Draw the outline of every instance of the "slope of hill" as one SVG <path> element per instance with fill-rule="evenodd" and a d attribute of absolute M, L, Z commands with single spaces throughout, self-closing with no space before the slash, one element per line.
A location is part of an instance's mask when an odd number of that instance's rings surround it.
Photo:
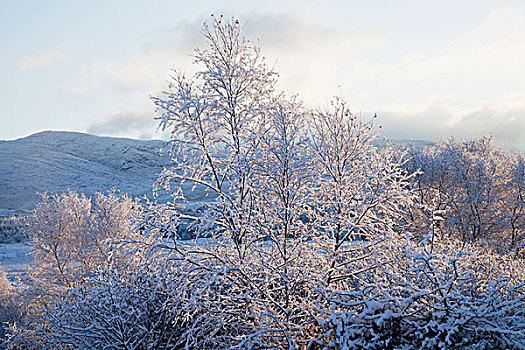
<path fill-rule="evenodd" d="M 102 137 L 73 132 L 45 131 L 12 141 L 0 141 L 0 210 L 26 210 L 31 208 L 39 198 L 38 192 L 60 192 L 68 189 L 89 194 L 114 188 L 133 195 L 151 194 L 152 185 L 163 168 L 170 163 L 169 157 L 160 155 L 159 151 L 167 144 L 163 140 L 143 141 L 122 138 Z"/>
<path fill-rule="evenodd" d="M 39 193 L 46 192 L 61 192 L 69 189 L 90 195 L 98 191 L 103 191 L 114 188 L 135 196 L 152 194 L 152 187 L 162 169 L 170 165 L 170 158 L 160 152 L 167 142 L 158 140 L 145 141 L 122 138 L 104 137 L 75 132 L 45 131 L 12 141 L 0 141 L 0 215 L 6 216 L 31 209 L 40 198 Z M 425 141 L 403 140 L 384 140 L 378 139 L 375 143 L 381 148 L 387 141 L 397 145 L 413 144 L 417 146 L 423 146 L 431 143 Z M 197 188 L 187 197 L 191 201 L 206 200 L 205 194 Z"/>

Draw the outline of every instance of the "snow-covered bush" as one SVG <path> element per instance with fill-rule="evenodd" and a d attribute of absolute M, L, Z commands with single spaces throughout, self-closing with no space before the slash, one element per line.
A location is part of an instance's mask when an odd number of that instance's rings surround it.
<path fill-rule="evenodd" d="M 464 242 L 482 241 L 489 242 L 501 252 L 519 249 L 523 242 L 525 227 L 525 218 L 524 191 L 525 177 L 523 167 L 523 155 L 509 152 L 495 146 L 491 137 L 466 140 L 452 138 L 422 149 L 413 149 L 407 168 L 411 171 L 422 171 L 414 178 L 413 187 L 418 195 L 418 206 L 412 214 L 418 225 L 429 217 L 434 217 L 432 230 L 453 235 Z"/>
<path fill-rule="evenodd" d="M 0 349 L 4 349 L 3 344 L 4 344 L 5 334 L 4 323 L 10 321 L 10 298 L 12 291 L 12 287 L 6 276 L 6 273 L 0 265 Z"/>
<path fill-rule="evenodd" d="M 32 278 L 45 285 L 46 292 L 51 294 L 53 289 L 57 289 L 58 293 L 82 283 L 84 278 L 88 277 L 98 269 L 112 262 L 112 239 L 118 238 L 123 239 L 127 237 L 134 224 L 133 218 L 138 215 L 140 211 L 139 204 L 126 195 L 119 195 L 113 191 L 106 193 L 96 193 L 93 199 L 69 190 L 69 192 L 51 195 L 43 193 L 41 202 L 37 203 L 36 208 L 28 219 L 27 233 L 33 245 L 33 261 L 30 271 Z"/>
<path fill-rule="evenodd" d="M 27 240 L 27 237 L 24 233 L 24 228 L 26 224 L 26 218 L 23 216 L 9 215 L 11 216 L 0 216 L 0 243 L 5 243 L 5 244 L 21 242 Z"/>
<path fill-rule="evenodd" d="M 174 349 L 178 345 L 185 328 L 191 319 L 191 315 L 181 308 L 179 289 L 177 282 L 177 275 L 161 270 L 151 271 L 146 268 L 141 271 L 107 271 L 79 287 L 69 291 L 67 298 L 56 305 L 46 316 L 46 331 L 49 335 L 49 346 L 63 347 L 68 346 L 78 349 Z"/>
<path fill-rule="evenodd" d="M 103 348 L 112 349 L 179 349 L 183 348 L 198 349 L 217 349 L 238 340 L 234 334 L 242 334 L 249 325 L 245 321 L 245 312 L 239 318 L 234 310 L 244 310 L 245 302 L 229 304 L 235 307 L 226 312 L 225 307 L 231 300 L 246 301 L 242 296 L 235 297 L 231 279 L 226 273 L 219 274 L 209 259 L 207 268 L 202 268 L 197 260 L 192 261 L 183 257 L 181 251 L 193 248 L 185 242 L 180 247 L 165 240 L 153 233 L 151 239 L 145 239 L 142 246 L 131 245 L 133 257 L 128 265 L 115 266 L 99 273 L 97 277 L 70 291 L 65 299 L 45 313 L 46 324 L 39 335 L 47 338 L 46 346 L 56 348 L 71 347 L 81 349 Z"/>
<path fill-rule="evenodd" d="M 43 193 L 42 200 L 27 219 L 26 232 L 33 246 L 33 260 L 30 266 L 27 277 L 14 293 L 12 306 L 16 311 L 16 317 L 10 319 L 9 335 L 11 339 L 9 345 L 13 348 L 42 348 L 44 340 L 37 330 L 45 324 L 42 318 L 42 309 L 52 307 L 54 303 L 64 298 L 68 290 L 81 285 L 95 275 L 98 270 L 122 262 L 124 252 L 118 249 L 119 240 L 128 239 L 134 225 L 133 217 L 140 213 L 140 205 L 126 195 L 120 195 L 113 191 L 95 194 L 94 199 L 70 191 L 64 193 L 51 195 Z"/>
<path fill-rule="evenodd" d="M 319 323 L 327 330 L 317 343 L 332 349 L 446 349 L 454 348 L 477 349 L 522 349 L 525 345 L 525 291 L 523 262 L 507 257 L 503 257 L 472 245 L 463 250 L 454 239 L 433 242 L 432 253 L 429 241 L 420 245 L 408 241 L 390 268 L 379 270 L 375 279 L 382 282 L 372 282 L 359 288 L 344 290 L 324 290 L 324 299 L 330 302 L 331 310 Z"/>

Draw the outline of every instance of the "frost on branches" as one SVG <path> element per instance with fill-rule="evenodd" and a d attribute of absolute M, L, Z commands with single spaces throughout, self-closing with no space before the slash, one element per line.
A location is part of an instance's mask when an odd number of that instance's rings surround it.
<path fill-rule="evenodd" d="M 159 108 L 161 125 L 172 130 L 174 167 L 164 172 L 159 184 L 170 185 L 170 181 L 189 182 L 209 192 L 210 197 L 201 216 L 193 218 L 197 236 L 208 238 L 183 245 L 174 240 L 171 252 L 188 265 L 188 289 L 207 289 L 210 294 L 200 301 L 209 318 L 226 315 L 224 328 L 225 338 L 215 337 L 212 347 L 245 346 L 282 346 L 299 349 L 316 331 L 320 292 L 325 288 L 347 288 L 358 283 L 361 276 L 378 267 L 381 246 L 395 235 L 394 220 L 410 202 L 410 195 L 406 188 L 408 176 L 404 174 L 389 149 L 380 154 L 370 143 L 377 135 L 371 123 L 364 123 L 349 113 L 344 100 L 336 99 L 329 110 L 321 112 L 306 111 L 296 97 L 287 97 L 275 90 L 275 75 L 265 65 L 258 46 L 242 37 L 242 29 L 237 23 L 215 19 L 210 27 L 203 27 L 210 49 L 196 51 L 195 60 L 201 70 L 190 83 L 181 73 L 174 77 L 168 93 L 154 100 Z M 173 190 L 175 201 L 183 201 L 188 195 L 180 185 Z M 206 340 L 195 335 L 190 346 L 204 346 Z M 228 334 L 233 324 L 239 325 L 235 334 Z M 209 306 L 209 299 L 221 301 Z"/>
<path fill-rule="evenodd" d="M 266 64 L 257 43 L 245 39 L 239 22 L 215 17 L 202 30 L 209 46 L 195 51 L 194 61 L 199 71 L 191 78 L 175 71 L 167 91 L 154 99 L 161 128 L 170 130 L 173 166 L 162 173 L 157 184 L 157 191 L 169 190 L 174 201 L 165 205 L 150 204 L 137 231 L 142 235 L 132 246 L 129 263 L 110 268 L 70 291 L 67 297 L 47 312 L 45 336 L 55 348 L 200 349 L 319 349 L 522 348 L 525 342 L 524 329 L 523 263 L 470 243 L 456 240 L 453 234 L 428 235 L 439 219 L 441 205 L 430 208 L 437 189 L 413 188 L 422 178 L 407 157 L 388 146 L 380 150 L 372 144 L 378 133 L 372 121 L 368 122 L 351 113 L 345 100 L 337 97 L 328 108 L 313 111 L 305 108 L 297 96 L 289 96 L 276 90 L 277 76 Z M 205 191 L 208 200 L 191 204 L 192 191 Z M 453 221 L 458 233 L 474 219 Z M 417 191 L 429 191 L 430 199 L 423 201 Z M 182 241 L 182 228 L 194 238 Z M 467 230 L 465 235 L 477 234 Z"/>
<path fill-rule="evenodd" d="M 478 242 L 487 243 L 500 252 L 512 252 L 515 256 L 522 255 L 525 242 L 525 181 L 524 158 L 520 153 L 510 153 L 495 146 L 490 136 L 472 140 L 450 139 L 420 150 L 415 149 L 411 150 L 411 159 L 407 166 L 408 171 L 421 171 L 412 183 L 417 195 L 418 206 L 412 215 L 417 216 L 426 211 L 426 216 L 433 216 L 435 232 L 455 236 L 464 242 Z"/>
<path fill-rule="evenodd" d="M 10 314 L 5 321 L 10 325 L 7 333 L 10 338 L 9 348 L 38 349 L 47 348 L 45 340 L 39 330 L 47 324 L 43 320 L 45 308 L 53 308 L 56 302 L 65 298 L 71 289 L 82 285 L 95 276 L 98 271 L 123 263 L 125 251 L 119 249 L 118 242 L 129 238 L 134 218 L 140 214 L 140 205 L 128 196 L 120 194 L 112 190 L 105 193 L 97 193 L 91 198 L 73 191 L 57 194 L 42 194 L 42 198 L 27 220 L 28 224 L 25 232 L 29 238 L 32 245 L 32 254 L 33 260 L 26 277 L 19 285 L 13 287 L 8 299 L 4 297 L 4 305 Z"/>
<path fill-rule="evenodd" d="M 196 49 L 194 61 L 201 69 L 191 81 L 181 73 L 175 71 L 168 91 L 164 96 L 152 99 L 158 108 L 161 128 L 172 130 L 172 150 L 174 166 L 163 173 L 158 184 L 168 186 L 171 180 L 192 183 L 195 187 L 211 196 L 217 196 L 213 210 L 208 210 L 197 230 L 198 235 L 216 233 L 224 230 L 233 236 L 234 243 L 242 256 L 254 202 L 253 195 L 254 163 L 260 136 L 266 134 L 268 126 L 267 116 L 277 75 L 267 67 L 261 54 L 259 46 L 243 37 L 241 27 L 236 23 L 227 23 L 217 19 L 210 26 L 204 25 L 203 33 L 210 46 L 205 50 Z M 184 200 L 188 193 L 181 193 L 181 186 L 172 191 L 176 200 Z"/>

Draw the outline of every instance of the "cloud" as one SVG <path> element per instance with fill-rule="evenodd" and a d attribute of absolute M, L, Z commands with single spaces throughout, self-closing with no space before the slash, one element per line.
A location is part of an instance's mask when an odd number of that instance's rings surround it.
<path fill-rule="evenodd" d="M 358 94 L 351 95 L 354 108 L 377 112 L 384 127 L 385 136 L 395 138 L 411 138 L 435 140 L 450 136 L 467 137 L 478 137 L 482 135 L 493 134 L 500 145 L 525 151 L 525 91 L 522 83 L 525 79 L 525 18 L 522 13 L 510 7 L 503 7 L 489 13 L 485 20 L 465 35 L 432 53 L 415 51 L 407 55 L 382 62 L 369 62 L 357 56 L 339 78 L 346 83 L 344 89 Z"/>
<path fill-rule="evenodd" d="M 260 42 L 268 64 L 281 73 L 281 85 L 284 89 L 300 93 L 303 98 L 317 102 L 319 95 L 324 95 L 323 91 L 331 91 L 337 88 L 341 72 L 346 70 L 347 61 L 382 45 L 384 38 L 380 33 L 365 33 L 350 29 L 320 28 L 318 24 L 301 15 L 286 15 L 250 13 L 240 16 L 247 38 Z M 186 22 L 182 22 L 159 33 L 149 41 L 144 43 L 136 52 L 125 60 L 100 62 L 97 67 L 112 83 L 114 87 L 122 91 L 140 90 L 146 87 L 150 90 L 164 88 L 170 68 L 176 68 L 191 73 L 195 73 L 192 56 L 196 47 L 207 47 L 200 30 L 205 17 L 200 17 Z"/>
<path fill-rule="evenodd" d="M 56 64 L 64 61 L 70 58 L 72 45 L 71 43 L 65 43 L 56 47 L 47 49 L 28 56 L 25 56 L 15 60 L 15 63 L 18 69 L 23 70 L 27 70 L 51 67 Z"/>
<path fill-rule="evenodd" d="M 333 87 L 332 81 L 339 75 L 339 71 L 347 59 L 358 55 L 381 44 L 382 37 L 374 34 L 359 33 L 351 30 L 338 31 L 333 29 L 322 30 L 314 23 L 297 15 L 265 15 L 257 13 L 249 13 L 239 19 L 245 18 L 246 37 L 253 40 L 259 39 L 270 65 L 277 61 L 277 70 L 282 72 L 282 87 L 295 93 L 298 87 L 306 88 L 299 92 L 312 97 L 316 96 L 328 86 Z M 98 84 L 105 84 L 124 94 L 137 93 L 155 95 L 167 87 L 167 80 L 171 68 L 183 70 L 191 75 L 197 68 L 193 63 L 192 55 L 196 47 L 205 48 L 206 44 L 201 32 L 203 18 L 198 18 L 180 23 L 155 34 L 150 41 L 143 43 L 137 51 L 124 60 L 102 61 L 96 63 L 92 68 Z M 125 113 L 115 113 L 98 120 L 89 127 L 88 132 L 109 135 L 152 135 L 157 124 L 151 121 L 153 113 L 129 112 Z M 319 70 L 318 66 L 329 66 L 330 70 Z M 312 91 L 311 86 L 316 86 Z"/>
<path fill-rule="evenodd" d="M 248 16 L 246 23 L 247 37 L 260 39 L 269 64 L 276 62 L 276 69 L 281 74 L 280 83 L 283 88 L 299 94 L 307 102 L 315 104 L 324 101 L 334 93 L 339 85 L 347 80 L 349 63 L 370 52 L 379 48 L 385 43 L 385 36 L 378 32 L 363 32 L 347 26 L 343 28 L 324 27 L 318 23 L 313 22 L 304 16 L 294 15 L 257 15 Z"/>
<path fill-rule="evenodd" d="M 359 32 L 348 28 L 340 29 L 324 27 L 309 20 L 305 17 L 297 15 L 254 14 L 248 16 L 246 23 L 246 35 L 251 38 L 260 39 L 264 49 L 274 52 L 281 52 L 287 55 L 295 52 L 307 59 L 359 56 L 364 52 L 383 43 L 384 37 L 380 34 Z M 304 56 L 305 51 L 316 56 Z"/>
<path fill-rule="evenodd" d="M 276 70 L 281 73 L 280 82 L 282 88 L 298 93 L 311 106 L 322 105 L 336 92 L 349 96 L 355 112 L 360 110 L 378 112 L 387 137 L 427 139 L 435 140 L 452 135 L 470 137 L 493 133 L 497 141 L 508 147 L 524 147 L 525 93 L 522 83 L 525 79 L 525 16 L 511 7 L 504 7 L 489 13 L 485 20 L 464 35 L 431 51 L 415 51 L 403 56 L 388 55 L 379 59 L 385 46 L 393 47 L 399 39 L 380 32 L 363 32 L 349 26 L 325 27 L 299 14 L 282 15 L 254 13 L 247 13 L 239 17 L 246 30 L 247 37 L 261 42 L 268 64 L 276 63 Z M 199 30 L 203 21 L 199 18 L 162 30 L 125 60 L 100 62 L 95 66 L 99 84 L 109 85 L 123 93 L 135 92 L 143 95 L 166 88 L 169 69 L 174 67 L 191 72 L 194 68 L 191 56 L 194 47 L 203 47 L 203 40 Z M 97 133 L 108 132 L 124 134 L 123 130 L 154 130 L 156 124 L 150 120 L 152 113 L 146 117 L 143 113 L 117 113 L 96 122 L 90 130 Z"/>
<path fill-rule="evenodd" d="M 413 110 L 405 106 L 388 110 L 379 111 L 379 123 L 383 125 L 384 135 L 390 138 L 415 138 L 429 140 L 437 140 L 450 136 L 469 138 L 492 134 L 498 144 L 511 149 L 519 149 L 525 153 L 525 94 L 520 95 L 511 95 L 500 99 L 489 101 L 484 101 L 477 105 L 469 107 L 453 104 L 447 99 L 430 101 L 427 105 L 414 106 Z"/>
<path fill-rule="evenodd" d="M 156 127 L 158 124 L 153 118 L 153 112 L 116 112 L 114 113 L 100 118 L 96 120 L 87 128 L 87 132 L 98 135 L 113 136 L 123 136 L 142 139 L 163 138 L 167 136 L 162 133 L 155 133 Z"/>
<path fill-rule="evenodd" d="M 104 69 L 106 77 L 111 81 L 115 88 L 121 91 L 146 90 L 155 86 L 160 87 L 163 79 L 168 69 L 165 64 L 162 63 L 166 61 L 166 55 L 149 53 L 137 53 L 124 64 L 117 62 L 107 62 Z"/>
<path fill-rule="evenodd" d="M 172 68 L 180 69 L 192 72 L 192 60 L 193 49 L 204 42 L 199 30 L 201 22 L 194 21 L 182 22 L 174 26 L 167 28 L 149 41 L 143 43 L 139 49 L 124 61 L 112 61 L 98 62 L 96 70 L 103 74 L 105 79 L 109 79 L 113 86 L 120 91 L 128 92 L 140 90 L 147 91 L 165 89 L 167 79 Z"/>
<path fill-rule="evenodd" d="M 512 91 L 521 91 L 525 77 L 525 18 L 522 13 L 509 7 L 505 7 L 490 12 L 485 21 L 463 36 L 434 52 L 420 52 L 416 51 L 404 56 L 380 63 L 369 62 L 364 60 L 356 60 L 340 78 L 350 83 L 351 88 L 369 90 L 369 97 L 390 102 L 412 99 L 425 99 L 438 94 L 454 94 L 457 98 L 471 102 L 489 98 L 499 97 Z"/>

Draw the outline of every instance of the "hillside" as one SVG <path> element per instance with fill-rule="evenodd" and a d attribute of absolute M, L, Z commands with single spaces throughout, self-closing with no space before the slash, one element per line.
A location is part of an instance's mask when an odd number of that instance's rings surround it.
<path fill-rule="evenodd" d="M 75 132 L 53 131 L 44 131 L 20 139 L 9 141 L 0 141 L 0 213 L 12 213 L 18 211 L 26 211 L 32 208 L 39 199 L 39 192 L 60 192 L 68 189 L 88 194 L 115 188 L 134 196 L 151 195 L 153 185 L 162 169 L 170 164 L 169 156 L 160 154 L 161 149 L 167 145 L 165 141 L 156 140 L 144 141 L 124 138 L 104 137 Z M 376 143 L 380 148 L 387 142 L 398 145 L 415 144 L 421 146 L 429 143 L 424 141 L 402 140 L 391 140 L 385 141 L 378 139 Z M 203 196 L 197 189 L 190 200 L 203 200 Z"/>
<path fill-rule="evenodd" d="M 103 137 L 73 132 L 45 131 L 12 141 L 0 141 L 0 210 L 26 210 L 31 208 L 39 198 L 38 192 L 60 192 L 68 189 L 89 194 L 113 188 L 135 195 L 151 194 L 152 185 L 163 168 L 169 164 L 169 157 L 160 155 L 159 151 L 165 146 L 165 142 L 160 140 L 144 141 L 123 138 Z"/>

